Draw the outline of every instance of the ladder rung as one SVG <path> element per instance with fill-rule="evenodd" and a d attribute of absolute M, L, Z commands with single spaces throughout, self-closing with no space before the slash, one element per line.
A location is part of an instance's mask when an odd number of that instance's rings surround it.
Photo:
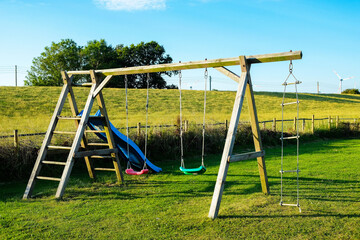
<path fill-rule="evenodd" d="M 57 181 L 61 181 L 61 178 L 48 177 L 44 176 L 38 176 L 35 178 L 43 180 Z"/>
<path fill-rule="evenodd" d="M 105 133 L 105 130 L 85 130 L 86 133 Z"/>
<path fill-rule="evenodd" d="M 294 104 L 298 104 L 301 102 L 299 101 L 295 101 L 297 102 L 293 102 L 283 103 L 279 105 L 281 106 L 289 105 Z"/>
<path fill-rule="evenodd" d="M 93 158 L 104 159 L 112 159 L 112 157 L 110 156 L 106 156 L 94 155 L 89 157 Z"/>
<path fill-rule="evenodd" d="M 43 164 L 47 164 L 58 165 L 66 165 L 66 162 L 51 161 L 42 161 Z"/>
<path fill-rule="evenodd" d="M 73 156 L 76 158 L 80 158 L 88 156 L 99 155 L 107 155 L 112 153 L 116 153 L 119 151 L 115 148 L 111 149 L 102 149 L 86 151 L 78 152 Z"/>
<path fill-rule="evenodd" d="M 48 149 L 60 149 L 71 150 L 71 147 L 65 146 L 56 146 L 50 145 L 49 144 Z"/>
<path fill-rule="evenodd" d="M 81 120 L 81 117 L 77 116 L 76 117 L 70 116 L 58 116 L 56 117 L 60 120 Z"/>
<path fill-rule="evenodd" d="M 94 170 L 101 171 L 117 171 L 115 169 L 111 168 L 94 168 Z"/>
<path fill-rule="evenodd" d="M 281 206 L 294 206 L 299 207 L 299 205 L 297 204 L 290 204 L 284 203 L 280 203 Z"/>
<path fill-rule="evenodd" d="M 299 84 L 303 83 L 300 81 L 294 81 L 296 82 L 285 83 L 281 84 L 285 86 L 286 85 L 290 85 Z"/>
<path fill-rule="evenodd" d="M 300 170 L 281 170 L 278 172 L 282 173 L 295 172 L 300 172 Z"/>
<path fill-rule="evenodd" d="M 107 143 L 89 143 L 86 145 L 91 146 L 109 146 L 109 144 Z"/>
<path fill-rule="evenodd" d="M 295 139 L 300 138 L 300 136 L 292 136 L 288 137 L 284 137 L 279 139 L 281 140 L 284 139 L 282 140 Z"/>
<path fill-rule="evenodd" d="M 74 134 L 72 135 L 76 134 L 76 132 L 64 131 L 53 131 L 54 134 Z"/>
<path fill-rule="evenodd" d="M 231 162 L 235 162 L 245 160 L 251 159 L 264 156 L 265 155 L 265 151 L 258 151 L 256 152 L 252 152 L 240 154 L 236 154 L 236 155 L 229 156 L 228 160 L 229 164 Z"/>

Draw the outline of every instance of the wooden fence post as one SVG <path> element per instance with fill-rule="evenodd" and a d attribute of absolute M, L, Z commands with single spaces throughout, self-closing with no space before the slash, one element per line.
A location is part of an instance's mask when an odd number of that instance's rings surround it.
<path fill-rule="evenodd" d="M 227 133 L 228 130 L 228 120 L 225 120 L 225 129 Z"/>
<path fill-rule="evenodd" d="M 183 122 L 184 128 L 184 132 L 187 132 L 188 131 L 188 127 L 189 121 L 188 120 L 184 120 Z"/>
<path fill-rule="evenodd" d="M 339 124 L 339 116 L 336 116 L 336 128 L 338 128 Z"/>
<path fill-rule="evenodd" d="M 276 132 L 276 118 L 273 119 L 272 131 Z"/>
<path fill-rule="evenodd" d="M 293 126 L 294 131 L 296 131 L 297 127 L 296 120 L 297 122 L 297 117 L 294 117 L 294 121 Z"/>
<path fill-rule="evenodd" d="M 14 130 L 14 146 L 17 150 L 19 147 L 19 141 L 18 134 L 18 130 L 16 130 L 18 129 Z"/>
<path fill-rule="evenodd" d="M 142 123 L 138 122 L 137 127 L 137 135 L 140 136 L 141 132 L 141 124 Z"/>
<path fill-rule="evenodd" d="M 312 134 L 314 134 L 314 126 L 315 118 L 313 114 L 312 117 L 312 129 L 311 127 L 312 131 Z"/>
<path fill-rule="evenodd" d="M 329 116 L 328 119 L 328 128 L 330 131 L 331 127 L 331 116 Z"/>
<path fill-rule="evenodd" d="M 303 118 L 302 121 L 302 130 L 304 133 L 305 129 L 305 118 Z"/>
<path fill-rule="evenodd" d="M 263 130 L 267 129 L 266 128 L 266 123 L 267 122 L 263 121 Z"/>

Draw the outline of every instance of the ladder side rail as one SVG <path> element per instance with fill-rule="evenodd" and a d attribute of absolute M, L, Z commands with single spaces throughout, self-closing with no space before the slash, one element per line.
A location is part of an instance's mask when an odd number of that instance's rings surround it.
<path fill-rule="evenodd" d="M 70 94 L 69 103 L 70 107 L 73 117 L 77 117 L 79 114 L 79 113 L 75 97 L 75 95 L 72 88 L 71 82 L 69 81 L 69 77 L 66 72 L 62 71 L 61 73 L 64 83 L 67 82 L 69 85 L 69 96 Z M 95 174 L 93 162 L 91 160 L 88 156 L 85 156 L 84 158 L 90 178 L 95 179 L 96 175 Z M 81 145 L 85 150 L 87 147 L 88 142 L 85 134 L 83 134 Z M 80 120 L 76 119 L 75 121 L 75 125 L 78 130 Z"/>
<path fill-rule="evenodd" d="M 117 147 L 116 146 L 113 135 L 111 129 L 110 123 L 103 96 L 102 91 L 101 91 L 96 95 L 93 95 L 94 98 L 96 96 L 97 102 L 100 109 L 101 114 L 104 116 L 105 121 L 104 128 L 106 136 L 108 140 L 108 142 L 109 148 L 113 149 Z M 119 182 L 124 183 L 124 179 L 121 166 L 119 159 L 119 154 L 117 153 L 112 153 L 111 155 L 113 158 L 113 163 L 116 174 L 118 181 Z M 90 73 L 91 78 L 93 82 L 95 82 L 97 86 L 98 86 L 100 82 L 94 70 L 91 70 Z M 107 76 L 106 79 L 111 79 L 112 76 Z"/>
<path fill-rule="evenodd" d="M 57 124 L 58 119 L 57 117 L 61 112 L 66 100 L 68 92 L 69 92 L 69 86 L 66 82 L 63 86 L 56 106 L 50 122 L 41 147 L 38 154 L 35 164 L 28 182 L 25 192 L 22 199 L 26 199 L 30 197 L 35 184 L 35 179 L 36 177 L 39 173 L 41 169 L 41 163 L 45 158 L 47 151 L 47 146 L 50 144 L 52 136 Z"/>
<path fill-rule="evenodd" d="M 56 198 L 60 198 L 63 196 L 67 183 L 69 179 L 74 162 L 74 156 L 79 149 L 85 130 L 94 101 L 94 99 L 92 95 L 95 89 L 96 85 L 94 84 L 93 84 L 90 90 L 84 109 L 73 143 L 69 154 L 66 163 L 57 191 L 55 196 Z"/>
<path fill-rule="evenodd" d="M 240 56 L 240 61 L 242 72 L 240 80 L 238 86 L 238 88 L 235 100 L 232 114 L 224 148 L 219 169 L 218 175 L 213 195 L 209 213 L 208 217 L 214 219 L 217 217 L 220 206 L 223 191 L 229 165 L 228 159 L 231 156 L 235 140 L 236 133 L 241 111 L 248 79 L 249 77 L 249 70 L 250 66 L 246 62 L 245 56 Z"/>

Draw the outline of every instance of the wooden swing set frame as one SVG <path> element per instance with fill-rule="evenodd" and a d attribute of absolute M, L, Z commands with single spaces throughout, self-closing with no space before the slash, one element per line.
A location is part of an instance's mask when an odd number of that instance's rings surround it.
<path fill-rule="evenodd" d="M 206 68 L 214 68 L 236 82 L 238 82 L 238 87 L 220 165 L 218 175 L 208 216 L 213 219 L 217 217 L 226 180 L 229 163 L 256 158 L 258 163 L 262 192 L 269 195 L 269 189 L 265 161 L 264 157 L 265 153 L 262 146 L 260 131 L 250 73 L 250 68 L 252 64 L 293 60 L 302 59 L 302 51 L 287 52 L 259 55 L 241 56 L 232 58 L 228 58 L 190 62 L 166 64 L 121 68 L 98 70 L 72 71 L 63 71 L 62 74 L 64 85 L 35 164 L 23 197 L 25 199 L 30 197 L 35 184 L 36 179 L 60 181 L 55 197 L 60 199 L 63 195 L 71 173 L 75 158 L 84 158 L 91 178 L 95 177 L 94 170 L 104 170 L 115 171 L 119 182 L 123 182 L 123 177 L 117 149 L 116 149 L 111 131 L 102 91 L 113 76 L 182 70 Z M 53 162 L 45 160 L 47 150 L 55 147 L 50 145 L 53 134 L 70 134 L 67 132 L 54 131 L 59 119 L 69 119 L 75 121 L 77 128 L 76 132 L 72 132 L 75 136 L 71 147 L 66 147 L 70 151 L 68 156 L 66 162 Z M 255 152 L 232 155 L 239 119 L 245 95 L 248 103 L 251 125 L 255 149 Z M 95 100 L 97 100 L 102 116 L 104 123 L 104 131 L 108 138 L 107 149 L 93 150 L 87 150 L 88 143 L 84 133 L 91 130 L 86 129 Z M 81 117 L 79 117 L 79 113 L 76 105 L 74 93 L 72 89 L 72 79 L 74 75 L 90 75 L 92 80 L 89 94 Z M 61 178 L 43 177 L 39 176 L 42 164 L 64 165 L 64 169 Z M 112 158 L 115 169 L 97 169 L 92 166 L 92 158 Z M 68 96 L 73 117 L 64 117 L 60 116 L 63 107 Z M 241 69 L 240 77 L 225 67 L 226 66 L 240 65 Z M 58 149 L 66 149 L 59 145 Z"/>

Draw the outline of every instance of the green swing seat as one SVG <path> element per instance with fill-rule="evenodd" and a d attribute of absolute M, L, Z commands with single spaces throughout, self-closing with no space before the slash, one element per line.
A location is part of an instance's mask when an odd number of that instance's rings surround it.
<path fill-rule="evenodd" d="M 202 165 L 200 167 L 196 168 L 186 168 L 180 167 L 180 172 L 181 170 L 184 174 L 188 175 L 191 175 L 202 174 L 206 172 L 206 168 Z"/>

